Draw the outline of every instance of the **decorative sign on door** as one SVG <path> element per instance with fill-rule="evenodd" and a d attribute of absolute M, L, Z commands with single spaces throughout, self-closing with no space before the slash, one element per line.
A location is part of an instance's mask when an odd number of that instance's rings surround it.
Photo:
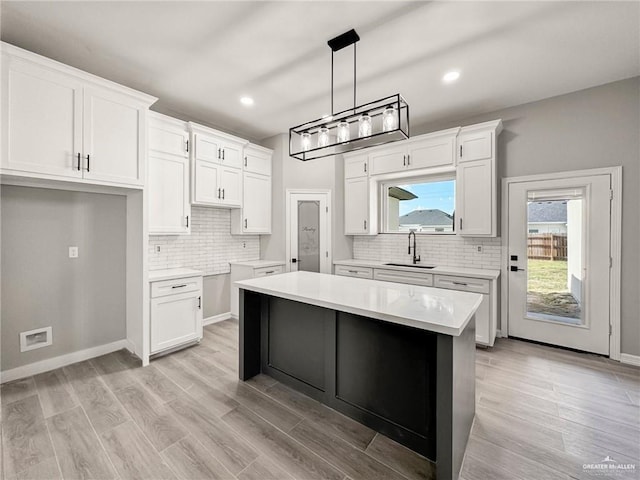
<path fill-rule="evenodd" d="M 320 202 L 316 201 L 298 201 L 298 244 L 299 270 L 315 272 L 320 272 L 320 257 L 319 232 Z"/>

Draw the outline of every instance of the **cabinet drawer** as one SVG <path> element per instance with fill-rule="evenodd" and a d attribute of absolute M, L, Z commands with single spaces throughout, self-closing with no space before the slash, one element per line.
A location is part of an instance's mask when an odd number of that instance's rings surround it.
<path fill-rule="evenodd" d="M 199 291 L 202 289 L 202 277 L 198 276 L 194 277 L 190 277 L 161 281 L 151 283 L 151 298 L 154 298 L 168 295 L 179 294 L 190 292 Z"/>
<path fill-rule="evenodd" d="M 409 272 L 393 270 L 379 269 L 374 269 L 374 279 L 376 280 L 385 281 L 408 284 L 424 286 L 433 286 L 433 275 L 429 274 L 414 272 Z"/>
<path fill-rule="evenodd" d="M 434 286 L 441 288 L 451 289 L 476 293 L 489 294 L 490 286 L 490 282 L 489 280 L 452 276 L 436 275 Z"/>
<path fill-rule="evenodd" d="M 374 278 L 373 277 L 373 269 L 365 267 L 357 267 L 339 265 L 335 267 L 335 274 L 337 275 L 355 277 L 370 279 Z"/>
<path fill-rule="evenodd" d="M 277 274 L 283 273 L 284 269 L 284 265 L 277 265 L 279 266 L 264 267 L 255 269 L 254 272 L 254 277 L 259 277 Z"/>

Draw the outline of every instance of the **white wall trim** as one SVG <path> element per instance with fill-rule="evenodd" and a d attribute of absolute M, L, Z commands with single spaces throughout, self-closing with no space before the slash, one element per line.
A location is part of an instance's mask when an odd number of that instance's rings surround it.
<path fill-rule="evenodd" d="M 564 179 L 585 176 L 610 175 L 613 198 L 611 202 L 611 223 L 610 254 L 612 258 L 612 265 L 610 271 L 610 321 L 612 332 L 610 336 L 609 357 L 614 360 L 622 361 L 621 354 L 621 295 L 622 217 L 622 166 L 600 168 L 516 177 L 506 177 L 502 179 L 502 211 L 501 228 L 503 253 L 502 257 L 501 308 L 501 331 L 508 337 L 508 261 L 509 257 L 508 244 L 508 191 L 509 185 L 513 183 Z M 634 356 L 625 354 L 628 358 Z"/>
<path fill-rule="evenodd" d="M 215 315 L 205 318 L 202 322 L 203 326 L 204 326 L 224 321 L 234 317 L 233 316 L 230 312 L 227 312 Z"/>
<path fill-rule="evenodd" d="M 42 373 L 69 365 L 75 363 L 86 360 L 117 351 L 123 348 L 130 350 L 131 344 L 127 339 L 123 339 L 108 344 L 97 346 L 44 360 L 0 372 L 0 383 L 5 383 L 14 380 Z"/>
<path fill-rule="evenodd" d="M 640 367 L 640 356 L 629 354 L 624 353 L 620 354 L 620 362 L 626 364 L 632 365 Z"/>

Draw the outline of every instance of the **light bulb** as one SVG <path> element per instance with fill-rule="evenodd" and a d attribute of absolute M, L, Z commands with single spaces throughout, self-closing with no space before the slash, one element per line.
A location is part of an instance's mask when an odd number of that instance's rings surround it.
<path fill-rule="evenodd" d="M 367 137 L 371 135 L 372 131 L 371 117 L 366 113 L 359 118 L 359 138 Z"/>
<path fill-rule="evenodd" d="M 302 150 L 304 151 L 308 151 L 311 147 L 311 135 L 307 132 L 305 132 L 301 134 L 301 142 Z"/>
<path fill-rule="evenodd" d="M 325 147 L 329 145 L 329 129 L 326 127 L 320 127 L 318 131 L 318 147 Z"/>
<path fill-rule="evenodd" d="M 338 143 L 346 142 L 350 140 L 350 138 L 349 123 L 345 121 L 342 121 L 338 123 L 337 128 L 337 139 Z"/>
<path fill-rule="evenodd" d="M 384 110 L 382 118 L 383 124 L 383 131 L 387 132 L 395 130 L 397 127 L 397 111 L 395 107 L 390 105 Z"/>

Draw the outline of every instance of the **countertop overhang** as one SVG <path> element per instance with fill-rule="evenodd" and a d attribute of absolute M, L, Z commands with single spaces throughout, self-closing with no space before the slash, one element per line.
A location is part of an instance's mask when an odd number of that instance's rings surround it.
<path fill-rule="evenodd" d="M 479 294 L 434 288 L 309 272 L 299 271 L 235 282 L 235 285 L 242 289 L 336 310 L 452 336 L 460 336 L 480 305 L 483 297 Z"/>
<path fill-rule="evenodd" d="M 203 276 L 203 272 L 198 270 L 187 268 L 174 268 L 170 269 L 154 270 L 148 272 L 148 282 L 155 282 L 159 281 L 198 276 Z"/>

